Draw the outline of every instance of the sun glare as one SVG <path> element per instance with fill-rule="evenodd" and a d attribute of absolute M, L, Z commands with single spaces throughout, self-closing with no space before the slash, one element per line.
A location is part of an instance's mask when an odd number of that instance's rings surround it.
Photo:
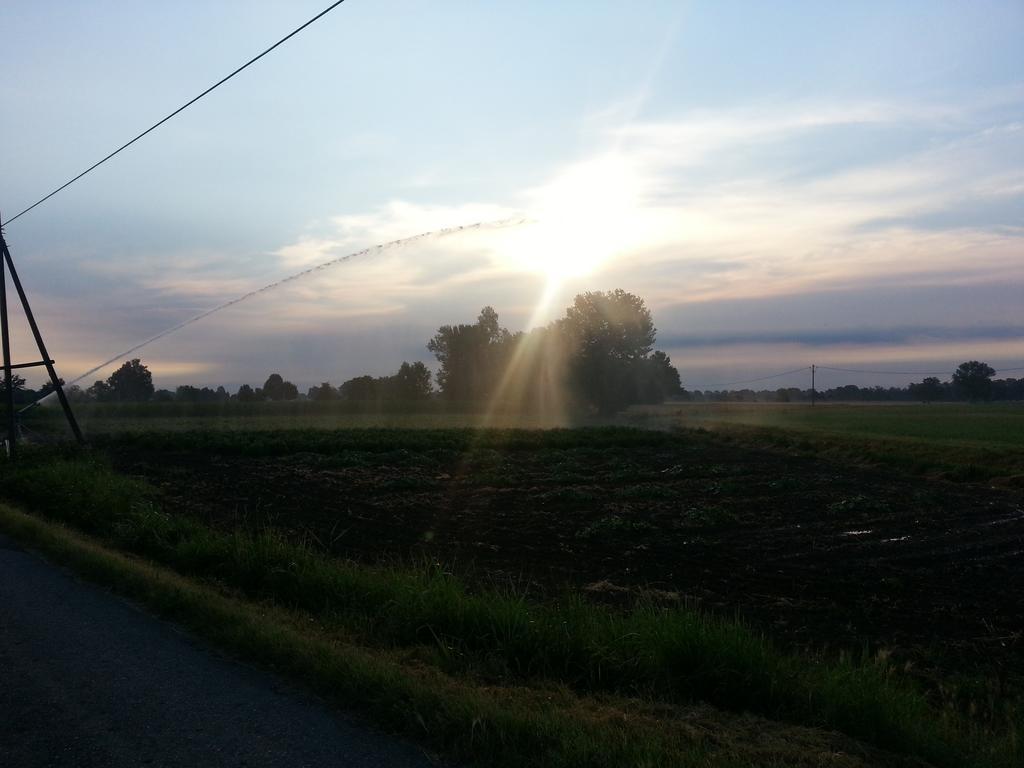
<path fill-rule="evenodd" d="M 502 257 L 514 268 L 544 274 L 552 283 L 591 273 L 635 244 L 638 233 L 639 184 L 635 173 L 628 163 L 616 156 L 608 156 L 598 160 L 574 166 L 548 184 L 532 192 L 530 210 L 532 223 L 509 233 L 501 248 Z"/>

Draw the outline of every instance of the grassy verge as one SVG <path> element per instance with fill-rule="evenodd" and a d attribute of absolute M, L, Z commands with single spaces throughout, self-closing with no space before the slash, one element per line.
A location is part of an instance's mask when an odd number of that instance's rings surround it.
<path fill-rule="evenodd" d="M 498 766 L 621 766 L 625 765 L 738 766 L 757 764 L 737 754 L 713 754 L 691 730 L 667 728 L 659 719 L 634 712 L 632 717 L 611 717 L 614 707 L 596 700 L 587 702 L 555 687 L 544 690 L 476 686 L 459 681 L 425 665 L 412 664 L 399 654 L 367 650 L 310 627 L 308 619 L 274 606 L 249 604 L 185 579 L 172 572 L 108 550 L 95 542 L 0 504 L 0 528 L 95 581 L 142 602 L 166 618 L 179 622 L 220 646 L 299 679 L 333 701 L 362 711 L 384 726 L 454 758 L 479 761 Z"/>
<path fill-rule="evenodd" d="M 139 481 L 115 475 L 98 462 L 73 457 L 4 468 L 3 476 L 6 492 L 38 510 L 121 549 L 142 555 L 187 576 L 203 578 L 240 594 L 315 618 L 323 628 L 386 654 L 430 648 L 425 664 L 438 674 L 502 688 L 553 683 L 570 688 L 573 696 L 632 696 L 673 706 L 701 700 L 734 712 L 752 712 L 797 724 L 834 728 L 880 747 L 924 758 L 941 765 L 1015 765 L 1022 755 L 1011 734 L 983 733 L 950 712 L 938 713 L 894 671 L 879 663 L 832 662 L 784 655 L 743 627 L 683 610 L 642 606 L 630 613 L 614 612 L 570 598 L 557 605 L 532 605 L 514 594 L 473 593 L 439 569 L 370 569 L 335 560 L 288 542 L 268 530 L 250 533 L 218 533 L 186 517 L 167 515 L 154 503 L 152 491 Z M 616 764 L 644 764 L 639 753 Z M 452 714 L 443 716 L 462 725 L 466 723 Z M 531 741 L 524 751 L 542 748 Z"/>

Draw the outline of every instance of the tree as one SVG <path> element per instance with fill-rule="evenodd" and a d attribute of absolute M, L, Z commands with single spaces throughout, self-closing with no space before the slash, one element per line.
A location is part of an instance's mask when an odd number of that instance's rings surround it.
<path fill-rule="evenodd" d="M 98 380 L 86 390 L 86 395 L 92 400 L 99 402 L 108 402 L 114 399 L 110 386 L 104 381 Z"/>
<path fill-rule="evenodd" d="M 943 393 L 942 385 L 939 379 L 934 377 L 926 377 L 919 383 L 911 383 L 908 388 L 910 396 L 925 403 L 929 403 L 940 398 Z"/>
<path fill-rule="evenodd" d="M 586 356 L 596 352 L 600 356 L 620 360 L 634 360 L 644 358 L 652 351 L 656 331 L 649 311 L 640 297 L 620 289 L 609 292 L 588 292 L 576 296 L 572 305 L 566 311 L 565 326 L 581 346 L 580 352 Z"/>
<path fill-rule="evenodd" d="M 174 399 L 179 402 L 199 402 L 201 398 L 201 391 L 196 387 L 189 385 L 180 385 L 175 389 Z"/>
<path fill-rule="evenodd" d="M 14 403 L 18 405 L 32 402 L 41 397 L 41 394 L 31 389 L 26 387 L 26 382 L 24 378 L 16 373 L 12 373 L 12 387 Z M 0 407 L 5 406 L 7 394 L 4 378 L 0 374 Z"/>
<path fill-rule="evenodd" d="M 329 401 L 338 399 L 339 393 L 331 386 L 329 382 L 323 382 L 321 385 L 310 388 L 308 392 L 309 399 L 315 401 Z"/>
<path fill-rule="evenodd" d="M 254 390 L 249 384 L 244 384 L 239 387 L 236 397 L 239 402 L 252 402 L 258 399 Z"/>
<path fill-rule="evenodd" d="M 380 389 L 379 384 L 379 380 L 369 375 L 356 377 L 345 382 L 339 387 L 340 394 L 345 400 L 361 402 L 376 401 L 379 397 Z"/>
<path fill-rule="evenodd" d="M 991 379 L 997 372 L 986 363 L 975 361 L 969 361 L 960 364 L 954 373 L 952 380 L 954 387 L 961 396 L 973 401 L 990 399 L 992 386 Z"/>
<path fill-rule="evenodd" d="M 278 373 L 274 373 L 269 376 L 262 389 L 265 396 L 271 400 L 277 401 L 297 399 L 298 394 L 297 388 L 293 383 L 286 381 Z"/>
<path fill-rule="evenodd" d="M 428 350 L 434 354 L 440 365 L 437 378 L 442 394 L 448 399 L 459 401 L 483 400 L 491 396 L 501 377 L 510 355 L 520 336 L 499 326 L 498 315 L 492 307 L 486 306 L 482 310 L 475 324 L 446 325 L 441 327 L 427 345 Z"/>
<path fill-rule="evenodd" d="M 640 361 L 646 360 L 653 347 L 656 331 L 649 311 L 641 298 L 620 289 L 610 292 L 590 292 L 576 296 L 573 305 L 568 308 L 560 326 L 567 337 L 572 358 L 570 364 L 570 389 L 576 398 L 594 407 L 602 414 L 614 413 L 637 398 L 636 377 Z"/>
<path fill-rule="evenodd" d="M 21 376 L 13 372 L 11 378 L 12 389 L 14 393 L 16 401 L 20 394 L 24 392 L 26 388 L 26 380 Z M 0 394 L 2 394 L 5 402 L 7 393 L 6 380 L 2 377 L 0 377 Z"/>
<path fill-rule="evenodd" d="M 86 402 L 90 399 L 87 393 L 77 384 L 72 384 L 66 391 L 66 396 L 70 403 L 81 403 Z"/>
<path fill-rule="evenodd" d="M 671 363 L 669 356 L 661 351 L 654 351 L 648 359 L 644 361 L 646 370 L 643 377 L 649 381 L 646 396 L 640 402 L 659 403 L 667 398 L 678 397 L 682 392 L 681 380 L 678 371 Z"/>
<path fill-rule="evenodd" d="M 414 363 L 403 362 L 395 375 L 389 378 L 388 388 L 389 395 L 399 400 L 423 400 L 429 398 L 432 392 L 431 373 L 424 363 L 418 361 Z"/>
<path fill-rule="evenodd" d="M 106 384 L 109 390 L 108 394 L 110 399 L 123 402 L 139 402 L 149 400 L 154 392 L 151 371 L 137 358 L 125 363 L 108 378 Z"/>
<path fill-rule="evenodd" d="M 40 399 L 50 394 L 55 391 L 55 388 L 52 381 L 48 379 L 41 386 L 36 395 Z M 65 383 L 62 378 L 58 378 L 59 385 L 63 388 Z M 0 389 L 2 389 L 2 383 L 0 383 Z"/>

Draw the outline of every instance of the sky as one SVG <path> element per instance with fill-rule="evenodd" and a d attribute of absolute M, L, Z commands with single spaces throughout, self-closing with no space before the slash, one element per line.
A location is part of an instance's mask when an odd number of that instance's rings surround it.
<path fill-rule="evenodd" d="M 333 12 L 119 156 L 4 229 L 58 371 L 69 381 L 98 363 L 193 315 L 310 266 L 380 243 L 445 227 L 515 218 L 526 223 L 454 233 L 368 254 L 254 297 L 138 351 L 159 386 L 260 384 L 274 370 L 301 386 L 392 373 L 402 360 L 433 362 L 425 344 L 440 324 L 471 322 L 486 304 L 514 331 L 549 322 L 581 291 L 623 288 L 646 299 L 665 350 L 690 388 L 704 389 L 808 366 L 906 372 L 892 375 L 821 371 L 817 385 L 900 385 L 977 358 L 1003 370 L 1024 364 L 1024 2 L 958 2 L 509 2 L 348 0 Z M 12 217 L 326 7 L 326 0 L 148 3 L 43 1 L 1 5 L 0 216 Z M 15 358 L 37 359 L 16 312 Z M 755 387 L 810 386 L 802 373 L 766 380 Z"/>

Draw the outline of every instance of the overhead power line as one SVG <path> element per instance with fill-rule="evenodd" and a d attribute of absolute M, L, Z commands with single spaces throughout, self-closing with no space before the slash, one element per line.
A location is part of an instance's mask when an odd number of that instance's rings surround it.
<path fill-rule="evenodd" d="M 710 384 L 688 384 L 688 388 L 695 390 L 699 389 L 704 390 L 748 384 L 778 378 L 811 370 L 811 366 L 805 366 L 796 369 L 747 380 L 725 382 Z M 950 374 L 950 370 L 936 371 L 888 371 L 865 369 L 858 369 L 816 365 L 818 371 L 824 370 L 837 372 L 870 374 L 877 375 L 945 375 Z M 1020 367 L 1000 368 L 994 372 L 998 374 L 1020 371 L 1024 371 L 1024 366 Z"/>
<path fill-rule="evenodd" d="M 824 370 L 853 373 L 862 373 L 880 375 L 934 375 L 949 374 L 950 370 L 936 371 L 887 371 L 875 370 L 855 369 L 836 367 L 817 365 L 818 370 Z"/>
<path fill-rule="evenodd" d="M 754 383 L 766 380 L 778 378 L 810 370 L 810 366 L 803 366 L 803 367 L 779 373 L 747 380 L 739 381 L 726 382 L 714 384 L 692 384 L 688 386 L 693 389 L 706 389 L 718 387 L 723 387 Z"/>
<path fill-rule="evenodd" d="M 855 369 L 817 365 L 818 370 L 825 370 L 852 373 L 862 373 L 878 375 L 947 375 L 951 373 L 949 369 L 938 371 L 902 371 Z M 1002 368 L 995 370 L 996 374 L 1024 370 L 1024 366 L 1014 368 Z"/>
<path fill-rule="evenodd" d="M 338 0 L 266 49 L 240 66 L 229 74 L 121 146 L 68 181 L 9 219 L 4 224 L 9 224 L 60 192 L 115 156 L 216 89 L 315 22 L 340 5 L 345 0 Z"/>

